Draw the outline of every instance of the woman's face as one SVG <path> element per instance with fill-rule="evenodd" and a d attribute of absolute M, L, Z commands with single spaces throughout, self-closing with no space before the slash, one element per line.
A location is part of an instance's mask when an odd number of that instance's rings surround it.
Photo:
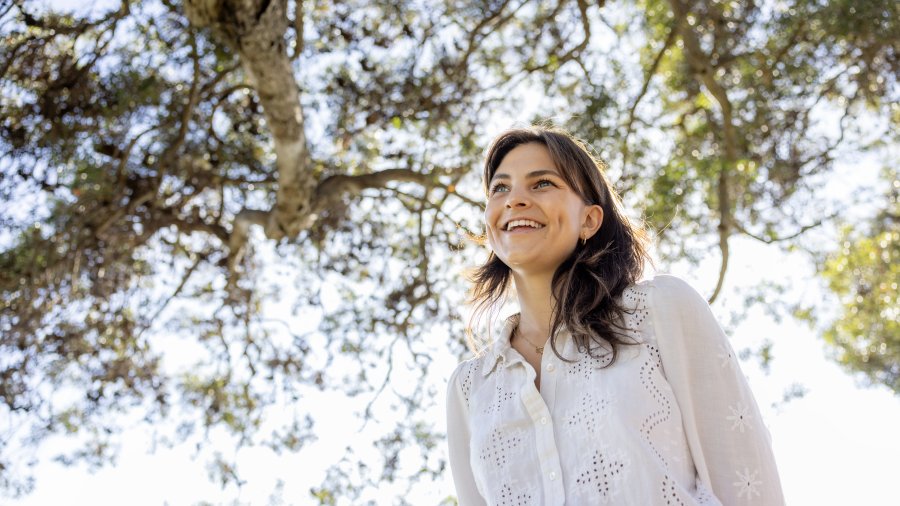
<path fill-rule="evenodd" d="M 515 147 L 503 159 L 488 185 L 488 199 L 485 211 L 485 219 L 488 241 L 495 254 L 512 270 L 524 274 L 552 274 L 573 251 L 581 235 L 593 236 L 602 220 L 602 207 L 595 205 L 586 205 L 578 194 L 568 185 L 543 144 L 529 143 Z"/>

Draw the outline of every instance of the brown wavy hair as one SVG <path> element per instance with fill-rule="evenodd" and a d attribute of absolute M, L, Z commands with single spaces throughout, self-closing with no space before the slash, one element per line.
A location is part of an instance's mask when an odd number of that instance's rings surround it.
<path fill-rule="evenodd" d="M 552 292 L 556 303 L 552 311 L 550 341 L 552 351 L 564 361 L 557 348 L 558 332 L 564 327 L 571 333 L 579 350 L 595 358 L 599 349 L 612 354 L 606 366 L 615 362 L 620 345 L 635 344 L 625 332 L 621 314 L 628 310 L 616 301 L 624 289 L 640 279 L 645 263 L 652 263 L 648 250 L 648 236 L 642 225 L 634 223 L 624 214 L 621 199 L 605 175 L 606 163 L 591 154 L 584 143 L 557 127 L 533 126 L 505 131 L 494 140 L 487 152 L 483 172 L 483 179 L 486 195 L 492 177 L 506 155 L 522 144 L 537 143 L 546 147 L 551 158 L 567 183 L 588 205 L 599 204 L 603 210 L 603 219 L 600 229 L 583 244 L 579 241 L 574 251 L 557 269 L 552 279 Z M 467 329 L 471 345 L 477 349 L 472 334 L 473 322 L 480 320 L 485 313 L 497 310 L 505 299 L 511 286 L 511 271 L 492 251 L 486 262 L 471 273 L 470 278 L 473 285 L 469 298 L 474 310 Z M 476 238 L 484 245 L 486 236 Z"/>

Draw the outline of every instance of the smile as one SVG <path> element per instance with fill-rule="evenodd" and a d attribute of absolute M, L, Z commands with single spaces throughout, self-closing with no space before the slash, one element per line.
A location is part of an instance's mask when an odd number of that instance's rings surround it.
<path fill-rule="evenodd" d="M 520 231 L 527 231 L 539 229 L 544 228 L 544 225 L 532 220 L 512 220 L 502 229 L 507 232 Z"/>

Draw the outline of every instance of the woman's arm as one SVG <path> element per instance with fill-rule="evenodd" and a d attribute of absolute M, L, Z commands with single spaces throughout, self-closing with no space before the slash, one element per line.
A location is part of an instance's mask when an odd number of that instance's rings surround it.
<path fill-rule="evenodd" d="M 447 404 L 447 434 L 450 465 L 459 505 L 464 506 L 474 506 L 486 504 L 477 489 L 471 467 L 470 460 L 470 443 L 471 435 L 468 422 L 468 410 L 467 401 L 462 393 L 459 377 L 460 371 L 473 367 L 474 363 L 466 362 L 459 365 L 452 375 L 448 383 Z"/>
<path fill-rule="evenodd" d="M 728 340 L 704 298 L 680 278 L 662 275 L 653 280 L 652 310 L 656 335 L 665 376 L 671 385 L 682 413 L 687 438 L 700 479 L 708 486 L 725 506 L 732 504 L 770 506 L 783 504 L 784 500 L 768 430 L 764 424 L 756 402 Z"/>

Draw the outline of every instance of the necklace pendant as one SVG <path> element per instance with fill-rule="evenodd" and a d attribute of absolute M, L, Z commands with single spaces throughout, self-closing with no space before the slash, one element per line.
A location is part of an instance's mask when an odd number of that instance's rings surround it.
<path fill-rule="evenodd" d="M 535 351 L 542 356 L 544 349 L 543 345 L 542 347 L 535 347 Z"/>

